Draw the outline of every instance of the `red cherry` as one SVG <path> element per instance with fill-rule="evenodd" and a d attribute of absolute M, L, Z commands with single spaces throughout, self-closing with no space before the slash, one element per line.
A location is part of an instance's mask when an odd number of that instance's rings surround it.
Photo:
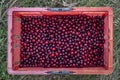
<path fill-rule="evenodd" d="M 21 47 L 20 52 L 20 61 L 21 59 L 20 67 L 84 67 L 89 66 L 87 67 L 94 66 L 103 66 L 104 64 L 103 54 L 104 52 L 104 20 L 103 16 L 91 16 L 80 14 L 82 15 L 54 15 L 50 16 L 46 15 L 42 16 L 22 16 L 21 19 L 21 37 L 20 41 Z"/>

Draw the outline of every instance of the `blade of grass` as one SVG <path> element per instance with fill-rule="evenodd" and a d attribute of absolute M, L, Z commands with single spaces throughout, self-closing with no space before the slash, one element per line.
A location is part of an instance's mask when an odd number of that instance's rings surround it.
<path fill-rule="evenodd" d="M 6 9 L 2 15 L 1 18 L 2 20 L 3 18 L 6 14 L 8 9 Z M 9 8 L 13 6 L 17 1 L 18 0 L 14 0 L 10 5 Z"/>

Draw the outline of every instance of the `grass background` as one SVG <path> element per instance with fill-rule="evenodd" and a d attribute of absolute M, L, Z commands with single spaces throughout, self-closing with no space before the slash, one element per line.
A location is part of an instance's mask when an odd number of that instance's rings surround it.
<path fill-rule="evenodd" d="M 72 75 L 74 76 L 68 75 L 51 75 L 47 76 L 33 75 L 9 75 L 7 72 L 7 9 L 11 7 L 59 7 L 68 6 L 62 2 L 64 1 L 62 0 L 0 0 L 0 80 L 120 80 L 120 48 L 120 0 L 63 0 L 68 3 L 72 3 L 77 2 L 78 4 L 74 6 L 77 7 L 91 7 L 108 6 L 112 7 L 114 11 L 114 72 L 110 75 L 77 75 L 79 76 Z"/>

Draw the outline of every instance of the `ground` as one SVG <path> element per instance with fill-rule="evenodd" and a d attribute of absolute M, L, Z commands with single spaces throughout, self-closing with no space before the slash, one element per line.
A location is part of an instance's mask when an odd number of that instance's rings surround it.
<path fill-rule="evenodd" d="M 120 47 L 120 0 L 0 0 L 0 80 L 120 80 Z M 79 76 L 72 75 L 74 76 L 68 75 L 51 75 L 47 76 L 33 75 L 9 75 L 7 72 L 7 12 L 8 8 L 13 7 L 57 7 L 68 6 L 65 2 L 72 3 L 77 2 L 78 4 L 76 5 L 72 4 L 73 6 L 78 7 L 94 7 L 105 6 L 109 6 L 113 8 L 114 14 L 114 57 L 114 70 L 112 74 L 108 75 L 77 75 Z M 68 5 L 70 6 L 72 5 Z"/>

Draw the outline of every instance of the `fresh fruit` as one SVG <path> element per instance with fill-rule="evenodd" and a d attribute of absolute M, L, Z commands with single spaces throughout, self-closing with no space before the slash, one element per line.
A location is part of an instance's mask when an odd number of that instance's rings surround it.
<path fill-rule="evenodd" d="M 103 57 L 104 53 L 104 17 L 100 16 L 90 16 L 83 14 L 79 15 L 54 15 L 32 16 L 21 16 L 21 37 L 20 41 L 21 47 L 20 52 L 20 67 L 67 67 L 65 68 L 72 67 L 91 67 L 104 66 L 104 61 Z"/>

